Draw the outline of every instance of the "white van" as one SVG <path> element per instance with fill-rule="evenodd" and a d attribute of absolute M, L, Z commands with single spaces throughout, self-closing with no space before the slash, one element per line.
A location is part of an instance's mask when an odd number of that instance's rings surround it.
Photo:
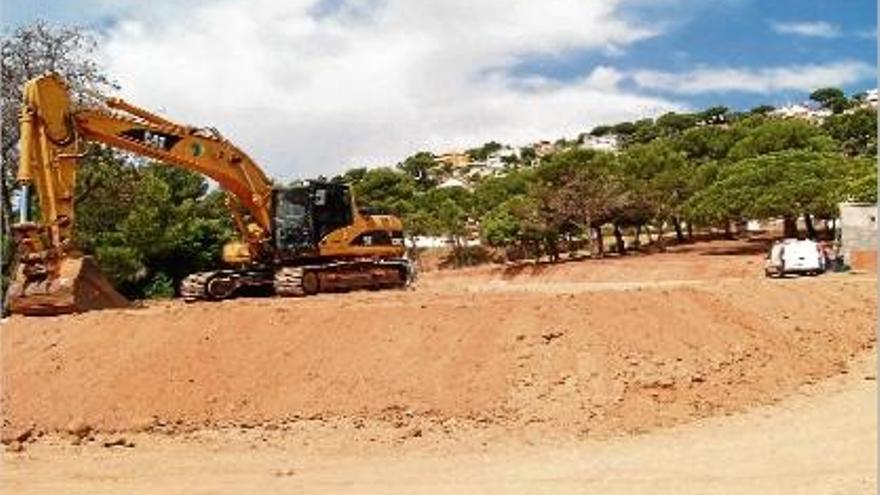
<path fill-rule="evenodd" d="M 796 274 L 817 275 L 825 271 L 825 256 L 821 246 L 817 242 L 810 240 L 785 239 L 774 243 L 769 252 L 765 262 L 765 275 L 769 277 L 778 276 L 783 276 L 787 274 Z"/>

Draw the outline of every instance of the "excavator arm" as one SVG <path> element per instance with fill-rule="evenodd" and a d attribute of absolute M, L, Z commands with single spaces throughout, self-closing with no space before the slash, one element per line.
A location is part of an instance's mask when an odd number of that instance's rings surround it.
<path fill-rule="evenodd" d="M 73 107 L 67 85 L 58 75 L 50 73 L 27 82 L 24 88 L 24 101 L 21 112 L 20 161 L 18 179 L 21 185 L 21 220 L 14 228 L 19 256 L 19 267 L 7 298 L 13 312 L 28 314 L 54 314 L 121 305 L 124 300 L 100 274 L 88 258 L 71 257 L 74 252 L 71 240 L 75 209 L 74 200 L 76 173 L 87 142 L 99 143 L 161 161 L 166 164 L 201 173 L 215 180 L 229 195 L 249 212 L 249 222 L 242 219 L 235 207 L 229 208 L 252 259 L 260 258 L 270 236 L 272 183 L 248 156 L 214 130 L 180 125 L 119 99 L 104 99 L 103 104 L 78 108 Z M 28 191 L 35 189 L 39 202 L 40 218 L 37 223 L 29 219 Z"/>

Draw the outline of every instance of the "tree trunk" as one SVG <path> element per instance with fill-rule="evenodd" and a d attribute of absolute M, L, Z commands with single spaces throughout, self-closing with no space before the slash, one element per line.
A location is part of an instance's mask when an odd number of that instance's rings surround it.
<path fill-rule="evenodd" d="M 725 221 L 724 228 L 724 232 L 725 238 L 729 239 L 733 239 L 734 238 L 731 226 L 731 222 L 728 220 L 729 221 Z"/>
<path fill-rule="evenodd" d="M 642 225 L 640 224 L 635 226 L 635 231 L 634 248 L 639 249 L 641 244 L 640 239 Z"/>
<path fill-rule="evenodd" d="M 783 234 L 785 238 L 796 238 L 798 235 L 797 221 L 795 216 L 783 216 L 783 224 L 784 230 Z"/>
<path fill-rule="evenodd" d="M 804 213 L 803 216 L 807 233 L 807 237 L 810 239 L 815 240 L 817 239 L 817 235 L 812 219 L 811 215 L 808 213 Z"/>
<path fill-rule="evenodd" d="M 673 217 L 672 222 L 676 235 L 676 239 L 678 243 L 683 243 L 685 239 L 684 240 L 684 235 L 681 226 L 680 221 L 678 217 Z"/>
<path fill-rule="evenodd" d="M 604 241 L 601 229 L 601 225 L 592 227 L 596 238 L 596 253 L 599 257 L 604 256 Z"/>
<path fill-rule="evenodd" d="M 661 222 L 657 228 L 656 239 L 657 246 L 659 251 L 665 252 L 664 226 L 665 225 Z"/>
<path fill-rule="evenodd" d="M 409 241 L 406 247 L 406 255 L 416 267 L 417 272 L 422 272 L 423 270 L 421 256 L 419 249 L 416 244 L 416 236 L 414 235 L 409 236 Z"/>
<path fill-rule="evenodd" d="M 622 233 L 617 223 L 613 224 L 614 230 L 614 235 L 616 243 L 616 247 L 618 254 L 623 255 L 625 254 L 625 243 L 623 238 Z"/>
<path fill-rule="evenodd" d="M 552 263 L 555 263 L 559 261 L 559 251 L 557 243 L 557 240 L 548 238 L 545 241 L 546 250 L 547 250 L 549 258 Z"/>
<path fill-rule="evenodd" d="M 689 241 L 693 241 L 693 228 L 692 223 L 691 221 L 687 221 L 686 226 L 687 234 L 687 238 Z"/>
<path fill-rule="evenodd" d="M 825 239 L 830 241 L 835 239 L 835 229 L 832 223 L 832 220 L 827 220 L 827 218 L 824 222 L 824 231 Z"/>
<path fill-rule="evenodd" d="M 457 267 L 470 266 L 470 254 L 467 248 L 465 239 L 457 235 L 453 236 L 454 244 L 454 256 Z"/>
<path fill-rule="evenodd" d="M 12 235 L 11 227 L 14 222 L 11 195 L 11 190 L 6 180 L 5 162 L 4 165 L 0 170 L 0 198 L 2 198 L 2 205 L 0 205 L 0 243 L 5 244 L 0 246 L 0 282 L 6 282 L 6 278 L 11 276 L 12 263 L 15 247 L 9 247 L 13 244 L 6 244 L 6 239 L 11 239 Z M 6 283 L 0 283 L 0 316 L 3 316 L 4 303 L 5 299 Z"/>

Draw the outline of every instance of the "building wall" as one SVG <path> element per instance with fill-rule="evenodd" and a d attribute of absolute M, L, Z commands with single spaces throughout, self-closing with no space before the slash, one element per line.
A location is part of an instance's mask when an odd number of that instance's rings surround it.
<path fill-rule="evenodd" d="M 468 154 L 464 152 L 449 152 L 436 157 L 434 162 L 448 164 L 454 167 L 462 167 L 467 166 L 470 162 L 470 158 Z"/>
<path fill-rule="evenodd" d="M 841 252 L 846 263 L 858 269 L 871 269 L 871 264 L 876 264 L 876 254 L 878 242 L 877 238 L 878 234 L 877 219 L 878 210 L 877 205 L 871 204 L 844 203 L 840 205 L 840 234 Z"/>

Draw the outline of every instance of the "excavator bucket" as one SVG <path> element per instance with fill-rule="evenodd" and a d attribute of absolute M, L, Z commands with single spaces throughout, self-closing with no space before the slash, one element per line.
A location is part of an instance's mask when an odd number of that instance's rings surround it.
<path fill-rule="evenodd" d="M 11 312 L 24 315 L 47 316 L 82 312 L 99 309 L 130 307 L 130 302 L 115 290 L 113 286 L 105 277 L 90 256 L 65 258 L 59 261 L 58 269 L 50 271 L 55 273 L 38 277 L 28 273 L 23 264 L 19 268 L 7 294 L 7 303 Z"/>

